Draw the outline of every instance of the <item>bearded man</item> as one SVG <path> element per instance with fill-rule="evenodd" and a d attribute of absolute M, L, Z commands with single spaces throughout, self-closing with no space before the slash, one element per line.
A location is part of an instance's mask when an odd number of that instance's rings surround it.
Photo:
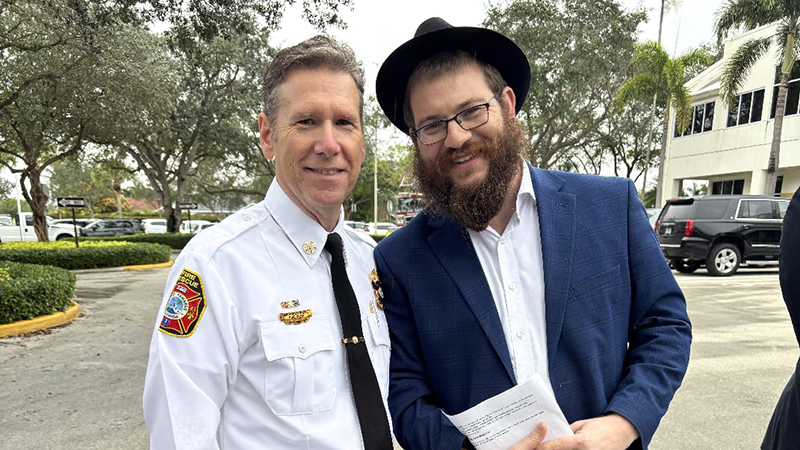
<path fill-rule="evenodd" d="M 575 434 L 539 444 L 537 439 L 518 444 L 514 449 L 605 449 L 646 448 L 684 375 L 688 364 L 691 330 L 685 300 L 662 254 L 631 180 L 540 170 L 526 163 L 522 157 L 531 149 L 516 116 L 525 100 L 531 79 L 528 59 L 508 38 L 487 29 L 452 26 L 435 17 L 420 25 L 414 38 L 395 50 L 382 65 L 377 80 L 377 98 L 390 120 L 413 139 L 415 150 L 415 177 L 429 204 L 428 210 L 378 244 L 375 254 L 392 342 L 389 403 L 397 439 L 405 450 L 471 448 L 471 444 L 442 413 L 457 414 L 538 374 L 547 383 Z"/>

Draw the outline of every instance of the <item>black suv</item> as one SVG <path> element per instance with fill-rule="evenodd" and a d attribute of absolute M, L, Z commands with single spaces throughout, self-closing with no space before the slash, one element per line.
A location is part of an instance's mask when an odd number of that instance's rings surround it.
<path fill-rule="evenodd" d="M 669 199 L 656 222 L 655 229 L 663 253 L 675 270 L 689 274 L 704 264 L 709 273 L 716 276 L 728 276 L 734 274 L 743 262 L 756 263 L 777 262 L 780 251 L 780 242 L 782 221 L 789 204 L 789 199 L 763 196 L 721 195 Z"/>
<path fill-rule="evenodd" d="M 128 219 L 102 219 L 96 220 L 85 226 L 79 229 L 81 236 L 93 237 L 100 236 L 117 236 L 135 234 L 139 232 L 140 226 L 138 220 Z"/>

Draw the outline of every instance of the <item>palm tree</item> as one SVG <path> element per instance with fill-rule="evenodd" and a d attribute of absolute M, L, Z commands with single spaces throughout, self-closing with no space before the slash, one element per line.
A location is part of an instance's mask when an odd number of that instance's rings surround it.
<path fill-rule="evenodd" d="M 774 195 L 779 164 L 781 138 L 789 78 L 792 68 L 800 53 L 800 45 L 797 39 L 800 28 L 800 0 L 729 0 L 728 4 L 719 11 L 715 27 L 715 32 L 720 43 L 732 31 L 741 29 L 750 30 L 763 25 L 777 23 L 777 33 L 773 36 L 750 39 L 741 46 L 726 65 L 721 78 L 721 95 L 731 107 L 752 66 L 771 46 L 773 39 L 778 45 L 778 52 L 777 56 L 780 61 L 780 74 L 771 147 L 768 162 L 766 183 L 764 189 L 764 195 Z"/>
<path fill-rule="evenodd" d="M 662 167 L 665 156 L 669 118 L 670 106 L 676 110 L 677 125 L 680 130 L 685 130 L 690 124 L 693 112 L 692 99 L 685 85 L 687 69 L 692 67 L 709 65 L 714 58 L 704 48 L 694 49 L 679 57 L 670 58 L 667 52 L 658 43 L 650 41 L 637 45 L 631 64 L 634 74 L 631 78 L 627 79 L 620 88 L 615 99 L 616 106 L 620 108 L 636 99 L 647 99 L 656 95 L 664 110 L 656 194 L 656 206 L 661 205 L 662 193 Z"/>

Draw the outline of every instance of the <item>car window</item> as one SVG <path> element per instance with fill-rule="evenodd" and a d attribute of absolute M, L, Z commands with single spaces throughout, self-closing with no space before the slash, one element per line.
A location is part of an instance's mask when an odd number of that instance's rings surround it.
<path fill-rule="evenodd" d="M 27 226 L 33 226 L 33 220 L 32 216 L 26 216 L 25 221 Z"/>
<path fill-rule="evenodd" d="M 790 201 L 786 200 L 779 200 L 778 202 L 777 200 L 779 213 L 779 218 L 782 219 L 786 216 L 785 215 L 790 203 Z"/>
<path fill-rule="evenodd" d="M 694 203 L 690 204 L 671 204 L 671 203 L 666 206 L 666 210 L 661 217 L 661 222 L 666 221 L 685 220 L 694 218 L 694 210 L 695 208 Z"/>
<path fill-rule="evenodd" d="M 708 199 L 698 203 L 695 219 L 704 219 L 717 220 L 723 218 L 728 208 L 730 201 L 729 199 Z"/>
<path fill-rule="evenodd" d="M 738 218 L 761 219 L 772 219 L 776 218 L 772 208 L 772 200 L 742 200 L 739 207 Z"/>

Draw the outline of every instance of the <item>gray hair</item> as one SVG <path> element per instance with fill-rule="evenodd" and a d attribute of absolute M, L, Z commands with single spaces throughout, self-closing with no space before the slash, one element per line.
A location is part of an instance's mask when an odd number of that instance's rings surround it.
<path fill-rule="evenodd" d="M 410 93 L 412 86 L 423 81 L 428 81 L 441 76 L 461 70 L 472 64 L 477 64 L 482 70 L 486 81 L 493 93 L 499 93 L 507 84 L 498 70 L 492 65 L 482 62 L 473 55 L 462 50 L 437 53 L 417 65 L 409 78 L 406 88 L 406 93 L 403 107 L 404 119 L 408 128 L 415 129 L 414 119 L 410 104 Z"/>
<path fill-rule="evenodd" d="M 280 50 L 273 59 L 264 74 L 262 83 L 263 103 L 263 111 L 269 120 L 274 120 L 280 105 L 278 90 L 288 74 L 293 70 L 304 69 L 326 69 L 351 75 L 359 93 L 360 118 L 363 125 L 364 71 L 362 65 L 350 47 L 326 36 L 318 35 L 293 46 Z"/>

